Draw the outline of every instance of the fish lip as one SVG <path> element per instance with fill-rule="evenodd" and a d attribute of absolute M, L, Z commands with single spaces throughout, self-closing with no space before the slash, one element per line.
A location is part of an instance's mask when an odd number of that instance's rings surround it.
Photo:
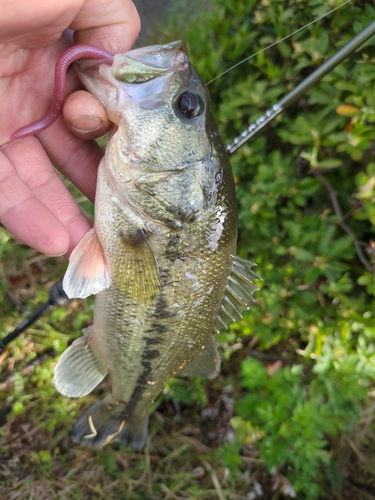
<path fill-rule="evenodd" d="M 121 59 L 129 62 L 136 61 L 144 62 L 145 66 L 159 70 L 159 74 L 176 69 L 180 67 L 185 67 L 189 64 L 188 57 L 188 53 L 186 45 L 183 41 L 179 40 L 167 44 L 159 45 L 155 45 L 134 49 L 125 53 L 115 54 L 113 58 L 103 59 L 91 59 L 83 58 L 75 62 L 74 65 L 79 72 L 84 72 L 92 68 L 99 67 L 100 75 L 105 78 L 105 73 L 100 70 L 101 65 L 109 66 L 108 70 L 112 72 L 115 79 L 118 74 L 117 66 L 118 67 Z M 174 53 L 173 62 L 171 62 L 171 57 Z"/>
<path fill-rule="evenodd" d="M 112 65 L 105 73 L 111 72 L 113 77 L 120 82 L 129 83 L 134 82 L 123 80 L 122 70 L 128 66 L 136 71 L 139 64 L 142 64 L 144 68 L 149 68 L 149 75 L 146 81 L 159 77 L 165 73 L 169 73 L 173 74 L 180 69 L 184 70 L 188 67 L 189 63 L 187 55 L 187 48 L 184 42 L 180 41 L 176 41 L 168 44 L 143 47 L 114 57 Z M 105 72 L 100 72 L 103 77 Z"/>
<path fill-rule="evenodd" d="M 152 67 L 163 69 L 170 69 L 182 62 L 185 63 L 187 60 L 187 53 L 188 53 L 186 45 L 183 41 L 179 40 L 167 44 L 147 46 L 135 49 L 125 53 L 123 55 L 130 59 L 145 61 Z M 169 64 L 168 53 L 174 55 L 174 64 Z M 152 63 L 148 62 L 148 59 L 152 59 Z"/>

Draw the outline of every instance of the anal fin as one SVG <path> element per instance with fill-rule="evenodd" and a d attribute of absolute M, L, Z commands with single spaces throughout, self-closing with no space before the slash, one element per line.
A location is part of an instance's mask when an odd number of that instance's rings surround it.
<path fill-rule="evenodd" d="M 93 227 L 82 239 L 75 248 L 72 253 L 69 260 L 69 265 L 64 277 L 63 284 L 63 289 L 69 298 L 84 298 L 97 293 L 109 287 L 111 283 L 111 278 L 107 266 L 101 244 Z"/>
<path fill-rule="evenodd" d="M 94 338 L 88 334 L 75 340 L 64 352 L 61 356 L 55 368 L 54 377 L 55 386 L 58 392 L 68 397 L 75 398 L 82 397 L 90 393 L 104 378 L 108 372 L 108 368 L 98 358 L 94 351 Z"/>
<path fill-rule="evenodd" d="M 180 370 L 177 376 L 188 376 L 212 379 L 217 376 L 220 370 L 220 365 L 221 361 L 217 346 L 211 333 L 207 338 L 206 342 L 201 351 L 190 363 Z"/>

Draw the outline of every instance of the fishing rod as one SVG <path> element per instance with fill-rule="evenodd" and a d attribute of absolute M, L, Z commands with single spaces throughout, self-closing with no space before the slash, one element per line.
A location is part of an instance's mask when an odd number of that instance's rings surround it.
<path fill-rule="evenodd" d="M 227 147 L 228 155 L 232 154 L 242 146 L 242 145 L 261 131 L 283 111 L 298 100 L 304 94 L 317 82 L 336 67 L 341 61 L 353 52 L 375 34 L 375 20 L 322 65 L 277 103 L 275 104 L 237 137 Z"/>
<path fill-rule="evenodd" d="M 0 354 L 4 351 L 6 347 L 10 342 L 16 338 L 31 325 L 44 314 L 55 306 L 66 306 L 70 301 L 70 300 L 63 290 L 62 279 L 53 285 L 52 285 L 49 291 L 49 297 L 47 301 L 41 305 L 33 312 L 28 316 L 11 332 L 0 341 Z"/>
<path fill-rule="evenodd" d="M 362 31 L 328 60 L 277 103 L 274 105 L 237 137 L 227 147 L 228 154 L 232 154 L 246 142 L 255 136 L 267 126 L 284 110 L 295 102 L 315 84 L 336 66 L 346 57 L 353 52 L 375 34 L 375 21 L 374 21 Z M 5 347 L 36 321 L 40 317 L 52 308 L 56 306 L 64 306 L 68 304 L 70 300 L 65 293 L 62 286 L 61 280 L 51 287 L 49 293 L 49 299 L 26 318 L 10 333 L 0 341 L 0 354 L 4 351 Z"/>

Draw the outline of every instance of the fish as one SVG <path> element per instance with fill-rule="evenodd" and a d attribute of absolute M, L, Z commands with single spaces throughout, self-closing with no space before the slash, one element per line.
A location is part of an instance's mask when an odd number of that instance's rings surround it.
<path fill-rule="evenodd" d="M 141 449 L 147 440 L 149 408 L 171 377 L 182 376 L 214 378 L 220 371 L 220 357 L 214 335 L 231 322 L 237 321 L 254 300 L 252 295 L 258 288 L 254 281 L 260 277 L 252 270 L 255 264 L 236 256 L 237 214 L 235 187 L 231 167 L 215 120 L 206 86 L 190 64 L 185 43 L 178 41 L 167 44 L 145 47 L 114 56 L 112 64 L 83 60 L 75 63 L 77 73 L 85 88 L 101 101 L 114 125 L 110 134 L 104 157 L 99 166 L 96 194 L 94 227 L 84 236 L 72 253 L 63 283 L 64 290 L 69 297 L 84 298 L 95 293 L 93 324 L 63 352 L 55 367 L 54 381 L 57 391 L 70 398 L 81 398 L 90 393 L 107 377 L 110 387 L 109 393 L 80 416 L 71 431 L 73 441 L 89 447 L 97 447 L 115 441 Z"/>

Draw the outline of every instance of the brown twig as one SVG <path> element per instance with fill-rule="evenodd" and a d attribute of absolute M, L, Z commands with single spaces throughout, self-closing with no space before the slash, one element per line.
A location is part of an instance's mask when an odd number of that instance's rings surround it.
<path fill-rule="evenodd" d="M 359 461 L 363 463 L 366 462 L 366 458 L 363 454 L 358 448 L 354 441 L 348 437 L 345 437 L 346 442 L 348 443 L 350 447 L 357 457 Z"/>
<path fill-rule="evenodd" d="M 315 175 L 320 180 L 327 190 L 334 210 L 335 214 L 338 218 L 338 223 L 343 230 L 349 235 L 352 240 L 357 253 L 358 257 L 362 263 L 369 272 L 374 273 L 374 268 L 371 264 L 366 258 L 362 250 L 361 246 L 352 230 L 348 227 L 344 220 L 342 213 L 341 208 L 337 199 L 337 195 L 336 193 L 327 179 L 327 178 L 322 175 Z"/>

